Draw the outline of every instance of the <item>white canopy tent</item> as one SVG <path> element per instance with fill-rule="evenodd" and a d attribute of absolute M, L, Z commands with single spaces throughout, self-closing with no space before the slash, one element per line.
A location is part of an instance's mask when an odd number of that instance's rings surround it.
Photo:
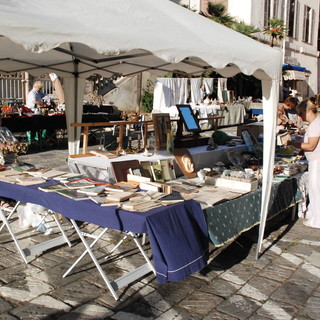
<path fill-rule="evenodd" d="M 98 0 L 91 2 L 84 0 L 26 0 L 22 1 L 12 0 L 0 0 L 0 73 L 9 72 L 26 71 L 35 76 L 48 72 L 53 72 L 63 77 L 69 138 L 69 154 L 79 153 L 80 128 L 70 128 L 70 123 L 81 122 L 83 97 L 85 78 L 95 73 L 110 78 L 115 72 L 127 76 L 147 70 L 151 70 L 161 76 L 173 70 L 181 70 L 191 75 L 198 75 L 208 68 L 212 68 L 225 77 L 229 77 L 241 72 L 247 75 L 253 75 L 262 81 L 264 116 L 264 173 L 261 216 L 261 231 L 259 236 L 258 253 L 260 249 L 269 199 L 273 167 L 275 135 L 275 126 L 282 58 L 281 52 L 262 44 L 186 9 L 167 0 Z"/>

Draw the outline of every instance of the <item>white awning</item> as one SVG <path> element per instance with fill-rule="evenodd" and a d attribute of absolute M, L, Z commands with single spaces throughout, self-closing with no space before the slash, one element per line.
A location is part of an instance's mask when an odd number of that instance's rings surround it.
<path fill-rule="evenodd" d="M 283 74 L 283 78 L 286 82 L 286 80 L 306 80 L 306 72 L 299 71 L 295 70 L 286 70 L 284 76 Z"/>

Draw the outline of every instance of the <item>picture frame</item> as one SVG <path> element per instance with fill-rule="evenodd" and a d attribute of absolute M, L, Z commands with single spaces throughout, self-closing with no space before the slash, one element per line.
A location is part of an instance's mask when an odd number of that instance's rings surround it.
<path fill-rule="evenodd" d="M 153 113 L 152 116 L 153 124 L 154 128 L 154 132 L 156 148 L 159 150 L 160 149 L 166 149 L 167 139 L 167 133 L 169 133 L 171 129 L 171 124 L 170 117 L 169 113 Z"/>
<path fill-rule="evenodd" d="M 178 110 L 180 119 L 182 119 L 184 125 L 186 130 L 190 132 L 194 132 L 199 133 L 201 130 L 198 119 L 197 118 L 193 112 L 193 111 L 190 105 L 188 104 L 177 104 L 176 106 Z"/>

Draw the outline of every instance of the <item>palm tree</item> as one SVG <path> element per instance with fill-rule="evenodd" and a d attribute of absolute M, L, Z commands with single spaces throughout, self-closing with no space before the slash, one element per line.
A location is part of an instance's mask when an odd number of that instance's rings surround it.
<path fill-rule="evenodd" d="M 260 30 L 260 29 L 254 26 L 246 24 L 245 22 L 241 21 L 239 22 L 234 22 L 232 26 L 232 29 L 249 37 L 254 38 L 252 39 L 258 40 L 258 38 L 253 34 L 261 31 Z"/>
<path fill-rule="evenodd" d="M 228 27 L 230 28 L 234 21 L 233 17 L 226 13 L 226 9 L 223 3 L 216 3 L 216 4 L 209 2 L 208 5 L 207 10 L 208 14 L 206 14 L 202 12 L 201 14 L 215 21 Z"/>
<path fill-rule="evenodd" d="M 268 25 L 265 27 L 264 32 L 265 34 L 270 35 L 270 46 L 273 47 L 276 41 L 281 40 L 286 36 L 286 27 L 284 24 L 284 23 L 283 19 L 274 18 L 270 18 L 268 21 Z"/>

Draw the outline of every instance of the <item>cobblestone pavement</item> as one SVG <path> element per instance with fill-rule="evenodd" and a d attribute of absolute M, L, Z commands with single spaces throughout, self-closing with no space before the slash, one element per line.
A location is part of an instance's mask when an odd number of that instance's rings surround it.
<path fill-rule="evenodd" d="M 291 221 L 289 211 L 269 223 L 266 238 L 263 244 L 264 253 L 259 260 L 255 260 L 257 228 L 245 233 L 219 252 L 212 250 L 208 267 L 180 282 L 160 285 L 152 274 L 120 290 L 121 294 L 119 301 L 114 300 L 90 258 L 85 257 L 70 275 L 62 279 L 63 274 L 84 249 L 72 229 L 67 230 L 73 245 L 69 248 L 66 244 L 30 259 L 30 263 L 26 265 L 21 258 L 7 231 L 3 231 L 0 236 L 0 319 L 57 319 L 61 320 L 104 319 L 129 320 L 154 319 L 179 319 L 210 320 L 215 319 L 230 320 L 241 319 L 262 320 L 273 319 L 290 320 L 320 319 L 320 229 L 315 229 L 304 226 L 302 220 Z M 111 262 L 99 259 L 111 280 L 118 277 L 123 273 L 139 265 L 144 261 L 131 241 L 125 241 L 120 248 L 125 256 L 115 254 Z M 61 169 L 67 168 L 66 160 L 67 150 L 53 150 L 21 157 L 24 161 L 34 163 L 45 163 L 53 167 Z M 110 231 L 94 249 L 97 258 L 103 257 L 121 236 L 120 232 Z M 23 242 L 36 243 L 43 238 L 47 239 L 53 236 L 36 235 L 30 231 L 25 235 L 20 233 L 18 238 L 23 238 Z M 85 223 L 84 228 L 91 232 L 99 227 Z"/>

